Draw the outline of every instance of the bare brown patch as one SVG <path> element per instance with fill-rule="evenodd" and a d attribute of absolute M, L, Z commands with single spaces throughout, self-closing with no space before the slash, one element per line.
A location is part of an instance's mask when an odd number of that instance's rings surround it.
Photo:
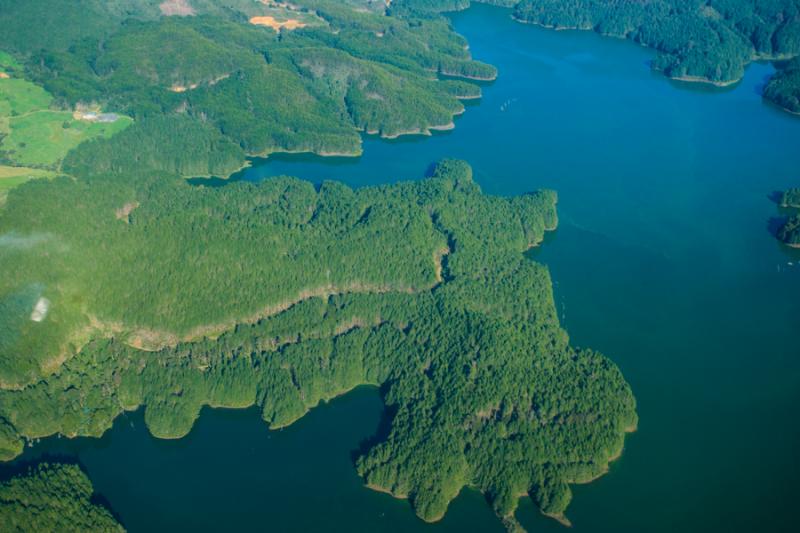
<path fill-rule="evenodd" d="M 257 16 L 250 18 L 249 23 L 256 25 L 266 26 L 278 31 L 283 29 L 292 30 L 302 28 L 308 25 L 296 19 L 289 19 L 285 21 L 279 21 L 271 16 Z"/>
<path fill-rule="evenodd" d="M 131 222 L 129 218 L 130 213 L 140 205 L 138 202 L 128 202 L 121 207 L 115 210 L 115 215 L 117 220 L 123 220 L 127 223 Z"/>
<path fill-rule="evenodd" d="M 438 285 L 444 281 L 443 276 L 443 261 L 445 257 L 451 253 L 449 246 L 446 246 L 438 250 L 435 250 L 433 254 L 434 267 L 435 271 L 435 278 Z"/>
<path fill-rule="evenodd" d="M 159 5 L 159 8 L 163 16 L 191 16 L 195 14 L 195 12 L 188 0 L 166 0 Z"/>
<path fill-rule="evenodd" d="M 0 72 L 0 79 L 9 79 L 10 77 L 7 73 L 3 72 Z"/>
<path fill-rule="evenodd" d="M 187 92 L 185 91 L 196 89 L 199 85 L 195 83 L 187 86 L 175 84 L 168 88 L 171 92 L 180 93 Z"/>

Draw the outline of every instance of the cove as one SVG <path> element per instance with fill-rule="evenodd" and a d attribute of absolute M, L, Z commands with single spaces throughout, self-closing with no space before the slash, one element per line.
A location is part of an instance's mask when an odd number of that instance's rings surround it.
<path fill-rule="evenodd" d="M 486 193 L 509 195 L 545 187 L 559 191 L 561 226 L 530 256 L 550 266 L 562 321 L 576 344 L 601 349 L 621 367 L 639 401 L 640 430 L 626 440 L 626 452 L 606 477 L 577 488 L 568 515 L 579 531 L 794 531 L 793 505 L 798 495 L 800 429 L 795 422 L 800 390 L 800 266 L 800 252 L 780 246 L 768 231 L 778 209 L 769 198 L 771 192 L 800 184 L 800 121 L 763 103 L 759 91 L 772 66 L 751 64 L 742 83 L 724 90 L 668 81 L 648 68 L 651 53 L 630 43 L 582 32 L 554 32 L 514 23 L 506 10 L 479 5 L 452 16 L 456 29 L 468 38 L 475 57 L 499 67 L 500 79 L 484 87 L 484 99 L 470 105 L 453 132 L 391 141 L 366 138 L 362 158 L 324 159 L 306 156 L 275 156 L 243 172 L 237 179 L 258 180 L 285 173 L 316 181 L 332 178 L 357 186 L 421 177 L 432 162 L 447 156 L 467 159 Z M 103 439 L 49 439 L 27 451 L 20 462 L 48 454 L 82 462 L 100 492 L 131 531 L 196 530 L 405 530 L 502 531 L 480 494 L 462 492 L 441 523 L 429 526 L 416 519 L 406 503 L 365 489 L 352 466 L 351 453 L 379 429 L 381 402 L 375 390 L 361 389 L 314 410 L 290 428 L 270 433 L 254 411 L 204 411 L 188 438 L 163 442 L 149 437 L 138 413 L 119 420 Z M 529 531 L 565 531 L 556 522 L 540 517 L 527 499 L 517 514 Z"/>

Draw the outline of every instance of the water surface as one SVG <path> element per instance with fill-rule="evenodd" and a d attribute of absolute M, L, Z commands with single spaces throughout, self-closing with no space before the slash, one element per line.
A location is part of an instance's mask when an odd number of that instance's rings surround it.
<path fill-rule="evenodd" d="M 325 159 L 309 156 L 276 156 L 245 171 L 238 179 L 257 180 L 284 173 L 312 180 L 339 179 L 356 186 L 421 178 L 431 163 L 446 156 L 469 160 L 485 193 L 511 195 L 546 187 L 559 191 L 561 226 L 530 256 L 550 266 L 560 315 L 575 344 L 602 350 L 621 367 L 639 401 L 640 429 L 627 440 L 625 453 L 604 479 L 576 488 L 568 514 L 578 531 L 795 531 L 793 507 L 798 499 L 800 432 L 795 408 L 800 402 L 800 254 L 779 244 L 769 232 L 779 212 L 769 194 L 800 183 L 800 120 L 763 103 L 759 90 L 774 68 L 767 64 L 751 64 L 743 81 L 730 89 L 713 89 L 669 81 L 649 70 L 650 52 L 631 43 L 581 32 L 554 32 L 511 22 L 508 10 L 477 5 L 452 17 L 456 28 L 469 39 L 474 57 L 499 66 L 500 79 L 485 86 L 482 102 L 470 105 L 453 132 L 391 141 L 367 138 L 360 159 Z M 269 432 L 255 411 L 204 411 L 194 431 L 183 441 L 159 441 L 148 437 L 139 414 L 123 418 L 101 441 L 51 439 L 22 458 L 57 452 L 81 460 L 95 484 L 131 531 L 197 530 L 348 531 L 502 531 L 480 494 L 462 492 L 443 522 L 430 527 L 415 518 L 407 503 L 364 489 L 352 465 L 352 453 L 379 428 L 381 403 L 376 390 L 363 389 L 317 409 L 283 432 Z M 517 515 L 530 531 L 565 531 L 556 522 L 543 518 L 526 499 Z"/>

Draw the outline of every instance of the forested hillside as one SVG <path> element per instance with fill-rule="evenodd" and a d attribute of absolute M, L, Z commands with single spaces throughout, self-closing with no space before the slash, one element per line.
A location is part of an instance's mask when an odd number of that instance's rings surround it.
<path fill-rule="evenodd" d="M 201 152 L 215 134 L 249 155 L 264 155 L 274 151 L 311 151 L 321 154 L 359 154 L 361 131 L 388 137 L 452 127 L 453 117 L 464 111 L 460 99 L 480 96 L 479 86 L 462 81 L 438 79 L 439 73 L 464 79 L 493 79 L 497 73 L 493 67 L 471 60 L 464 39 L 454 33 L 445 19 L 391 16 L 360 1 L 306 0 L 289 5 L 244 0 L 173 2 L 130 0 L 104 2 L 97 0 L 1 0 L 0 25 L 14 30 L 0 33 L 0 49 L 14 54 L 22 75 L 40 84 L 57 98 L 53 104 L 69 110 L 81 104 L 99 103 L 104 109 L 132 116 L 137 122 L 130 138 L 181 128 L 188 151 Z M 164 117 L 183 124 L 144 123 L 152 117 Z M 156 153 L 142 153 L 144 160 L 161 160 Z M 32 26 L 53 31 L 21 31 Z M 191 175 L 192 165 L 180 170 Z M 187 118 L 197 125 L 186 125 Z"/>
<path fill-rule="evenodd" d="M 75 465 L 42 463 L 4 481 L 0 481 L 0 530 L 10 533 L 15 532 L 81 532 L 114 533 L 123 532 L 124 528 L 118 523 L 107 509 L 93 501 L 93 489 L 88 477 Z"/>
<path fill-rule="evenodd" d="M 512 523 L 518 496 L 528 491 L 543 511 L 561 519 L 570 499 L 569 483 L 585 481 L 603 473 L 636 423 L 635 400 L 617 368 L 599 353 L 571 348 L 556 316 L 548 272 L 522 255 L 556 225 L 555 193 L 545 192 L 507 199 L 485 196 L 473 181 L 467 164 L 445 161 L 424 181 L 352 190 L 338 183 L 324 183 L 318 191 L 311 184 L 288 178 L 210 188 L 190 186 L 177 178 L 71 179 L 29 183 L 12 191 L 0 218 L 2 269 L 14 274 L 2 280 L 3 378 L 6 389 L 0 393 L 1 447 L 8 458 L 20 453 L 24 440 L 54 434 L 99 436 L 123 410 L 145 406 L 145 420 L 155 436 L 173 438 L 187 434 L 203 405 L 241 407 L 257 404 L 273 429 L 291 423 L 316 404 L 362 384 L 378 385 L 393 416 L 390 434 L 358 460 L 358 470 L 371 487 L 409 498 L 419 517 L 436 521 L 465 484 L 484 491 L 499 515 Z"/>
<path fill-rule="evenodd" d="M 765 88 L 764 94 L 766 98 L 782 108 L 796 114 L 800 114 L 800 58 L 796 57 L 780 66 L 776 74 L 770 80 Z"/>

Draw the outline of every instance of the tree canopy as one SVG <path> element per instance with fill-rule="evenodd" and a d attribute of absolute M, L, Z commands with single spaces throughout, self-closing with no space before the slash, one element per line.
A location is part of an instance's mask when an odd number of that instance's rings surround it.
<path fill-rule="evenodd" d="M 118 523 L 109 510 L 93 501 L 93 489 L 90 481 L 76 464 L 41 463 L 0 483 L 0 530 L 7 532 L 78 532 L 117 533 L 124 532 L 124 528 Z"/>
<path fill-rule="evenodd" d="M 391 414 L 391 432 L 357 461 L 367 485 L 409 498 L 420 518 L 438 520 L 461 488 L 468 484 L 485 492 L 499 516 L 511 517 L 520 493 L 529 493 L 545 513 L 561 517 L 570 500 L 569 484 L 595 478 L 622 449 L 624 434 L 636 426 L 635 400 L 617 367 L 597 352 L 572 348 L 557 320 L 548 270 L 523 255 L 556 225 L 555 193 L 547 191 L 505 199 L 482 194 L 465 162 L 443 160 L 427 180 L 353 190 L 333 181 L 319 187 L 291 178 L 270 179 L 258 184 L 237 182 L 216 189 L 189 185 L 177 178 L 69 179 L 28 183 L 12 191 L 0 218 L 0 234 L 11 240 L 0 251 L 2 270 L 15 274 L 2 278 L 3 351 L 0 447 L 8 458 L 20 452 L 22 440 L 55 434 L 100 436 L 123 410 L 145 406 L 145 420 L 153 435 L 173 439 L 187 434 L 203 405 L 239 407 L 257 404 L 271 428 L 288 425 L 318 403 L 363 384 L 379 386 Z M 46 318 L 35 322 L 30 314 L 44 298 L 50 306 Z"/>

